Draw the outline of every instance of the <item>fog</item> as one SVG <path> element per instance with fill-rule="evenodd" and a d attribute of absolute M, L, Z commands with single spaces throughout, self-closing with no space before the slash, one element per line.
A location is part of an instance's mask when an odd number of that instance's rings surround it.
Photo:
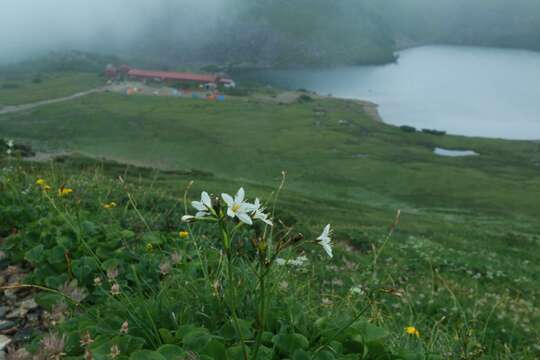
<path fill-rule="evenodd" d="M 11 62 L 49 51 L 69 49 L 97 52 L 113 55 L 130 55 L 178 62 L 195 61 L 220 63 L 305 64 L 354 64 L 391 62 L 395 49 L 429 43 L 513 47 L 540 50 L 540 0 L 337 0 L 333 1 L 323 0 L 0 0 L 0 63 Z"/>
<path fill-rule="evenodd" d="M 1 0 L 0 5 L 0 62 L 15 61 L 33 55 L 54 50 L 72 49 L 108 52 L 121 52 L 136 48 L 143 42 L 148 42 L 153 33 L 158 33 L 160 39 L 174 38 L 178 41 L 185 40 L 202 41 L 218 20 L 224 16 L 226 0 L 38 0 Z"/>

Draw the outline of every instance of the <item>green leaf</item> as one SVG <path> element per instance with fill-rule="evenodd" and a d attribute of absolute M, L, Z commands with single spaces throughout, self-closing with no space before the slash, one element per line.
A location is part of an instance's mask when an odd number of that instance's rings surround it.
<path fill-rule="evenodd" d="M 74 239 L 69 238 L 64 236 L 61 236 L 56 239 L 57 244 L 63 248 L 69 250 L 73 250 L 75 247 L 75 243 Z"/>
<path fill-rule="evenodd" d="M 148 232 L 144 234 L 142 238 L 144 244 L 148 244 L 149 243 L 155 245 L 160 245 L 164 242 L 163 241 L 159 233 L 157 232 Z"/>
<path fill-rule="evenodd" d="M 300 349 L 299 349 L 295 351 L 292 357 L 292 360 L 311 360 L 311 354 L 304 350 Z"/>
<path fill-rule="evenodd" d="M 81 225 L 82 229 L 85 234 L 92 235 L 98 235 L 98 231 L 99 229 L 97 225 L 90 221 L 86 220 L 81 223 Z"/>
<path fill-rule="evenodd" d="M 240 340 L 240 337 L 238 333 L 235 325 L 232 319 L 226 323 L 221 329 L 221 333 L 224 338 L 229 341 L 236 340 Z M 238 319 L 238 326 L 240 330 L 243 339 L 250 339 L 253 335 L 252 329 L 251 327 L 253 322 L 241 319 Z"/>
<path fill-rule="evenodd" d="M 226 353 L 227 357 L 228 360 L 244 360 L 244 355 L 243 349 L 241 345 L 237 345 L 229 348 Z M 249 353 L 249 348 L 245 348 L 249 359 L 250 351 Z"/>
<path fill-rule="evenodd" d="M 145 343 L 144 339 L 127 335 L 112 337 L 104 335 L 99 335 L 101 336 L 96 337 L 95 342 L 91 345 L 90 349 L 94 355 L 97 355 L 107 356 L 110 352 L 110 350 L 113 345 L 117 345 L 119 349 L 121 354 L 129 354 L 141 350 Z M 96 360 L 98 357 L 96 356 Z"/>
<path fill-rule="evenodd" d="M 50 288 L 57 289 L 62 287 L 68 280 L 69 279 L 68 274 L 60 274 L 62 275 L 51 276 L 47 276 L 45 279 L 45 285 Z M 49 272 L 45 269 L 40 269 L 40 275 L 45 275 Z"/>
<path fill-rule="evenodd" d="M 262 342 L 263 344 L 271 346 L 273 343 L 272 344 L 272 340 L 274 336 L 275 335 L 271 332 L 265 331 L 262 335 Z"/>
<path fill-rule="evenodd" d="M 123 239 L 126 240 L 130 240 L 134 238 L 135 237 L 135 233 L 134 232 L 130 230 L 124 230 L 126 229 L 122 230 L 120 234 Z"/>
<path fill-rule="evenodd" d="M 331 341 L 329 345 L 330 349 L 335 353 L 340 354 L 343 352 L 343 344 L 337 341 Z"/>
<path fill-rule="evenodd" d="M 61 264 L 66 262 L 65 251 L 65 249 L 61 246 L 57 245 L 50 250 L 48 254 L 47 261 L 51 264 Z"/>
<path fill-rule="evenodd" d="M 93 258 L 84 256 L 72 262 L 72 271 L 78 281 L 82 284 L 89 282 L 91 279 L 92 275 L 98 268 L 97 261 Z"/>
<path fill-rule="evenodd" d="M 320 352 L 315 355 L 314 360 L 335 360 L 335 357 L 333 353 L 329 351 L 325 350 Z"/>
<path fill-rule="evenodd" d="M 261 346 L 259 349 L 259 352 L 256 360 L 269 360 L 273 359 L 273 357 L 274 353 L 272 349 L 265 346 Z"/>
<path fill-rule="evenodd" d="M 187 352 L 180 347 L 176 345 L 168 344 L 162 346 L 158 349 L 158 353 L 168 360 L 181 360 L 185 359 L 186 353 Z"/>
<path fill-rule="evenodd" d="M 195 328 L 187 333 L 182 339 L 184 347 L 189 350 L 193 351 L 198 352 L 206 348 L 212 339 L 210 335 L 206 329 L 202 328 Z"/>
<path fill-rule="evenodd" d="M 377 342 L 381 342 L 385 340 L 390 334 L 384 329 L 375 325 L 366 322 L 363 327 L 364 335 L 363 334 L 364 340 L 368 343 Z"/>
<path fill-rule="evenodd" d="M 44 260 L 44 246 L 42 245 L 38 245 L 36 246 L 25 253 L 25 260 L 33 264 L 36 264 Z"/>
<path fill-rule="evenodd" d="M 162 339 L 165 344 L 173 344 L 177 342 L 170 330 L 164 328 L 160 328 L 159 331 L 160 335 Z"/>
<path fill-rule="evenodd" d="M 215 359 L 217 359 L 222 358 L 225 353 L 226 353 L 226 349 L 225 345 L 221 342 L 215 339 L 213 339 L 207 346 L 202 353 L 211 357 Z"/>
<path fill-rule="evenodd" d="M 63 296 L 56 293 L 48 293 L 42 292 L 44 293 L 38 293 L 35 297 L 35 299 L 36 303 L 45 309 L 50 311 L 53 307 L 63 299 Z"/>
<path fill-rule="evenodd" d="M 159 353 L 155 351 L 145 350 L 141 350 L 132 354 L 129 359 L 132 360 L 168 360 L 164 356 Z"/>
<path fill-rule="evenodd" d="M 302 335 L 297 333 L 291 334 L 279 334 L 273 337 L 273 342 L 280 351 L 287 354 L 292 354 L 295 350 L 300 349 L 307 349 L 309 345 L 309 341 L 306 337 Z"/>

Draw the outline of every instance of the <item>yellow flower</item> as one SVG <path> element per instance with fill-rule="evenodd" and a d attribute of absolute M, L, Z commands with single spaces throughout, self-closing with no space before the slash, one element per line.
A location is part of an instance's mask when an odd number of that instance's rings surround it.
<path fill-rule="evenodd" d="M 412 326 L 409 326 L 405 328 L 405 331 L 407 334 L 415 336 L 419 338 L 420 337 L 420 333 L 416 328 Z"/>
<path fill-rule="evenodd" d="M 146 244 L 146 251 L 148 252 L 152 252 L 153 250 L 153 245 L 151 243 L 147 243 L 149 244 Z"/>
<path fill-rule="evenodd" d="M 111 203 L 105 204 L 104 203 L 103 208 L 108 209 L 112 209 L 117 207 L 118 206 L 117 203 L 113 202 L 109 202 Z"/>
<path fill-rule="evenodd" d="M 189 232 L 187 231 L 180 231 L 179 233 L 179 237 L 182 238 L 188 238 L 189 236 Z"/>
<path fill-rule="evenodd" d="M 41 178 L 40 178 L 36 181 L 36 185 L 40 186 L 43 191 L 50 191 L 51 189 L 51 187 L 47 184 L 45 180 Z"/>
<path fill-rule="evenodd" d="M 69 196 L 72 192 L 73 194 L 73 189 L 64 187 L 62 186 L 58 191 L 58 193 L 60 197 L 64 197 Z"/>

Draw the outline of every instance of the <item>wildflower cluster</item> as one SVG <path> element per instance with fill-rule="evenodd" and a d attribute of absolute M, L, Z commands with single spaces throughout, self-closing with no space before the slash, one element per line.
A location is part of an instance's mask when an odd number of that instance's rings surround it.
<path fill-rule="evenodd" d="M 15 145 L 13 140 L 11 139 L 7 140 L 6 143 L 7 147 L 6 154 L 9 156 L 13 155 Z"/>
<path fill-rule="evenodd" d="M 238 221 L 238 226 L 244 225 L 253 225 L 255 221 L 259 221 L 269 226 L 274 225 L 269 213 L 267 213 L 259 198 L 256 198 L 253 203 L 246 201 L 245 192 L 242 186 L 233 197 L 226 193 L 221 193 L 221 200 L 217 197 L 213 199 L 209 195 L 205 190 L 201 194 L 200 201 L 192 201 L 191 205 L 197 211 L 195 215 L 184 215 L 181 219 L 185 222 L 191 223 L 197 221 L 217 221 L 222 223 L 228 218 Z M 329 257 L 333 258 L 333 253 L 331 236 L 332 232 L 330 224 L 327 224 L 316 241 L 324 250 Z M 279 265 L 289 264 L 300 266 L 308 259 L 304 257 L 300 257 L 294 260 L 290 260 L 276 259 Z M 281 245 L 288 245 L 277 248 L 278 252 L 289 246 L 296 241 L 281 242 Z M 180 237 L 188 237 L 188 232 L 180 232 Z M 222 208 L 222 200 L 226 208 Z"/>
<path fill-rule="evenodd" d="M 38 178 L 35 183 L 43 192 L 49 192 L 52 188 L 47 182 L 46 180 L 42 178 Z M 67 197 L 73 193 L 75 191 L 71 188 L 67 187 L 63 185 L 59 188 L 58 189 L 58 193 L 57 193 L 59 197 Z"/>
<path fill-rule="evenodd" d="M 95 211 L 93 220 L 72 201 L 58 206 L 58 197 L 68 197 L 75 192 L 73 188 L 52 186 L 53 191 L 33 200 L 44 208 L 51 209 L 35 228 L 50 224 L 69 236 L 60 238 L 47 233 L 27 244 L 21 235 L 13 234 L 8 241 L 10 251 L 22 255 L 35 268 L 31 278 L 39 285 L 50 283 L 50 292 L 38 300 L 54 303 L 47 316 L 48 323 L 56 329 L 39 344 L 39 351 L 48 358 L 121 359 L 160 359 L 162 354 L 173 354 L 175 358 L 217 358 L 243 359 L 302 358 L 347 360 L 360 351 L 367 354 L 390 353 L 385 344 L 387 333 L 364 318 L 362 305 L 371 299 L 372 291 L 359 286 L 351 288 L 347 300 L 352 304 L 339 310 L 343 317 L 332 314 L 339 304 L 338 296 L 322 290 L 326 280 L 315 281 L 309 298 L 317 308 L 304 312 L 303 279 L 311 281 L 317 268 L 328 269 L 338 267 L 344 256 L 336 264 L 319 266 L 306 245 L 315 246 L 323 257 L 334 257 L 331 225 L 326 225 L 319 236 L 310 240 L 275 218 L 269 206 L 256 197 L 248 198 L 242 187 L 233 196 L 225 193 L 215 196 L 204 190 L 197 200 L 190 203 L 195 211 L 183 216 L 184 224 L 167 224 L 166 231 L 159 231 L 151 221 L 139 234 L 131 222 L 125 221 L 126 226 L 118 226 L 118 216 L 110 217 L 110 211 Z M 90 203 L 91 208 L 114 209 L 119 204 L 107 201 Z M 41 178 L 34 182 L 44 192 L 51 189 L 46 180 Z M 123 213 L 134 214 L 134 202 L 126 204 Z M 83 208 L 88 190 L 78 193 Z M 48 259 L 54 259 L 63 266 L 51 267 Z M 137 212 L 136 225 L 147 214 Z M 180 214 L 174 213 L 170 218 L 178 221 Z"/>
<path fill-rule="evenodd" d="M 51 186 L 47 184 L 47 183 L 44 179 L 40 178 L 36 181 L 36 185 L 40 187 L 42 191 L 49 191 L 51 190 Z"/>
<path fill-rule="evenodd" d="M 259 220 L 270 226 L 274 225 L 269 217 L 269 214 L 265 213 L 265 209 L 258 198 L 252 203 L 245 201 L 245 192 L 243 188 L 240 188 L 234 197 L 222 192 L 221 197 L 227 207 L 225 212 L 221 211 L 219 198 L 216 198 L 214 204 L 209 194 L 205 191 L 202 192 L 200 201 L 194 201 L 190 204 L 197 210 L 196 216 L 188 215 L 183 216 L 183 220 L 187 222 L 204 219 L 214 220 L 223 218 L 224 214 L 233 219 L 237 219 L 241 222 L 248 225 L 253 225 L 253 221 Z"/>

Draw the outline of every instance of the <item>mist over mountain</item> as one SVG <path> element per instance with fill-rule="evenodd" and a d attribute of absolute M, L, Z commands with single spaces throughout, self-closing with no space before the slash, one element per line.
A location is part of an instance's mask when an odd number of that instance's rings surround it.
<path fill-rule="evenodd" d="M 149 0 L 86 1 L 48 0 L 38 2 L 30 0 L 4 0 L 0 8 L 0 62 L 10 62 L 55 50 L 73 49 L 119 55 L 159 59 L 164 63 L 224 63 L 262 65 L 318 65 L 383 63 L 393 61 L 395 49 L 428 43 L 479 45 L 540 49 L 540 2 L 533 0 L 393 0 L 343 0 L 335 1 L 313 0 Z"/>
<path fill-rule="evenodd" d="M 385 20 L 385 25 L 399 45 L 406 46 L 410 44 L 427 43 L 433 43 L 521 48 L 536 50 L 540 50 L 540 2 L 535 0 L 440 0 L 436 1 L 424 0 L 400 0 L 372 1 L 372 6 Z"/>

